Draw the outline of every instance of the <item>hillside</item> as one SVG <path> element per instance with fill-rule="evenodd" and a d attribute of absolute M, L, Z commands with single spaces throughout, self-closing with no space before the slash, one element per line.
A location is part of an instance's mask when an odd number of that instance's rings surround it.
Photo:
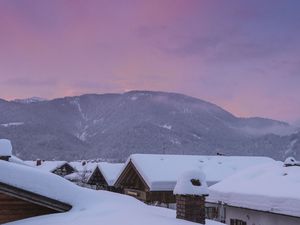
<path fill-rule="evenodd" d="M 300 153 L 300 132 L 296 133 L 289 124 L 274 120 L 259 118 L 239 118 L 211 103 L 198 99 L 179 94 L 173 93 L 142 91 L 134 91 L 121 94 L 93 94 L 49 100 L 37 101 L 0 101 L 0 137 L 11 139 L 14 146 L 15 154 L 25 159 L 59 159 L 106 158 L 123 159 L 132 153 L 202 154 L 213 155 L 219 153 L 231 155 L 254 155 L 269 156 L 279 159 L 292 155 L 297 157 Z"/>

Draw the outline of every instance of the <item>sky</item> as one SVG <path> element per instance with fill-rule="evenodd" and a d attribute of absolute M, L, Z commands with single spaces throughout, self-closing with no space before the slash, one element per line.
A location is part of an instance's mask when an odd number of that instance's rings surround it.
<path fill-rule="evenodd" d="M 217 0 L 74 0 L 0 0 L 0 97 L 7 100 L 37 96 L 49 99 L 59 97 L 92 93 L 123 92 L 131 90 L 156 90 L 182 93 L 212 102 L 220 106 L 238 116 L 246 117 L 255 116 L 265 117 L 292 122 L 300 119 L 300 0 L 231 0 L 225 1 Z"/>

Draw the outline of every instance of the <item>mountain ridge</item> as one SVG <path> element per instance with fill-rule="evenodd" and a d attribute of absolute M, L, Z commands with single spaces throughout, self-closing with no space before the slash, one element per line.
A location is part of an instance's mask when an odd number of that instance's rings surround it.
<path fill-rule="evenodd" d="M 16 154 L 27 159 L 43 158 L 48 159 L 56 159 L 111 158 L 123 160 L 131 153 L 158 153 L 181 154 L 215 154 L 219 152 L 229 155 L 260 155 L 271 156 L 277 159 L 282 159 L 287 156 L 297 156 L 299 152 L 299 134 L 286 122 L 256 117 L 244 118 L 238 117 L 214 104 L 203 100 L 176 93 L 145 91 L 132 91 L 124 93 L 90 94 L 71 96 L 44 101 L 30 102 L 26 104 L 9 101 L 0 102 L 0 137 L 12 139 Z M 283 129 L 285 132 L 276 132 Z"/>

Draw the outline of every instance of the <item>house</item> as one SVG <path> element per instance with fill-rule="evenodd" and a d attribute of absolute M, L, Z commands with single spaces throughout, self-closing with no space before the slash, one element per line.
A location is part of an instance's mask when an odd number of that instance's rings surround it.
<path fill-rule="evenodd" d="M 33 166 L 44 171 L 47 171 L 63 177 L 67 175 L 75 172 L 75 169 L 66 161 L 48 161 L 37 159 L 39 160 L 33 161 L 26 161 L 27 164 L 31 166 Z"/>
<path fill-rule="evenodd" d="M 209 188 L 209 196 L 207 199 L 207 204 L 214 205 L 218 210 L 218 216 L 216 219 L 229 225 L 273 225 L 277 224 L 292 225 L 300 225 L 300 164 L 296 163 L 293 165 L 280 162 L 272 162 L 263 165 L 259 165 L 245 170 L 230 177 L 225 179 L 219 183 L 214 185 Z"/>
<path fill-rule="evenodd" d="M 102 224 L 119 225 L 117 224 L 130 225 L 150 224 L 163 225 L 191 225 L 193 223 L 180 219 L 176 219 L 176 212 L 173 210 L 167 210 L 160 207 L 155 207 L 147 205 L 127 196 L 105 191 L 95 191 L 80 187 L 70 182 L 59 176 L 31 167 L 0 160 L 0 171 L 6 171 L 6 173 L 0 173 L 1 192 L 0 205 L 0 223 L 11 222 L 10 225 L 30 225 L 53 224 L 75 225 L 84 224 L 95 225 Z M 209 220 L 206 220 L 206 225 L 221 225 L 220 223 Z M 26 220 L 16 221 L 25 218 Z"/>
<path fill-rule="evenodd" d="M 78 161 L 70 162 L 70 164 L 75 170 L 76 171 L 72 173 L 65 176 L 63 177 L 75 183 L 80 186 L 89 187 L 87 188 L 98 189 L 97 184 L 98 174 L 98 167 L 97 163 L 93 162 L 89 162 L 84 160 L 82 161 Z M 94 174 L 93 178 L 91 180 L 90 177 Z"/>
<path fill-rule="evenodd" d="M 120 173 L 114 185 L 116 188 L 120 188 L 124 194 L 133 196 L 145 202 L 152 203 L 175 203 L 175 196 L 172 194 L 178 177 L 184 171 L 201 169 L 204 172 L 208 186 L 212 185 L 241 170 L 251 166 L 274 161 L 273 159 L 265 157 L 254 157 L 222 156 L 210 156 L 188 155 L 177 155 L 133 154 L 128 159 L 123 169 Z"/>
<path fill-rule="evenodd" d="M 102 224 L 107 224 L 116 225 L 121 223 L 125 225 L 155 224 L 158 225 L 190 225 L 190 222 L 180 219 L 176 219 L 175 211 L 146 205 L 128 196 L 104 191 L 95 191 L 80 187 L 59 176 L 57 176 L 47 171 L 40 170 L 23 163 L 19 160 L 14 161 L 0 160 L 0 200 L 0 224 L 8 222 L 12 225 L 64 224 L 66 225 L 87 224 L 91 225 Z M 206 225 L 221 225 L 220 223 L 205 219 Z M 12 154 L 9 159 L 13 158 Z"/>
<path fill-rule="evenodd" d="M 102 178 L 98 184 L 99 184 L 102 189 L 112 191 L 117 191 L 114 186 L 114 184 L 121 170 L 124 166 L 124 163 L 117 163 L 99 162 L 98 165 L 100 176 L 102 176 Z M 93 179 L 93 175 L 89 178 L 92 179 Z"/>
<path fill-rule="evenodd" d="M 116 191 L 114 185 L 116 178 L 124 164 L 120 163 L 113 163 L 101 162 L 97 163 L 93 162 L 81 161 L 83 162 L 71 162 L 70 164 L 75 167 L 78 172 L 65 176 L 65 178 L 78 184 L 82 186 L 89 187 L 95 189 L 99 189 L 112 191 Z"/>
<path fill-rule="evenodd" d="M 57 178 L 63 179 L 56 176 L 50 176 L 49 179 L 45 179 L 48 173 L 34 169 L 31 167 L 11 162 L 0 160 L 0 171 L 5 171 L 5 173 L 1 173 L 0 178 L 0 224 L 36 216 L 56 213 L 65 212 L 71 209 L 70 205 L 64 201 L 64 199 L 60 193 L 62 190 L 66 190 L 66 186 L 55 185 L 57 182 Z"/>

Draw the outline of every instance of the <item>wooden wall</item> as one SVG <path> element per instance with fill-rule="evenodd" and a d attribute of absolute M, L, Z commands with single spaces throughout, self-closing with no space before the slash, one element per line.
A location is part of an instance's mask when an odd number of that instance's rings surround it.
<path fill-rule="evenodd" d="M 0 224 L 27 218 L 42 215 L 56 213 L 56 211 L 51 209 L 28 202 L 27 202 L 23 200 L 0 193 Z"/>

